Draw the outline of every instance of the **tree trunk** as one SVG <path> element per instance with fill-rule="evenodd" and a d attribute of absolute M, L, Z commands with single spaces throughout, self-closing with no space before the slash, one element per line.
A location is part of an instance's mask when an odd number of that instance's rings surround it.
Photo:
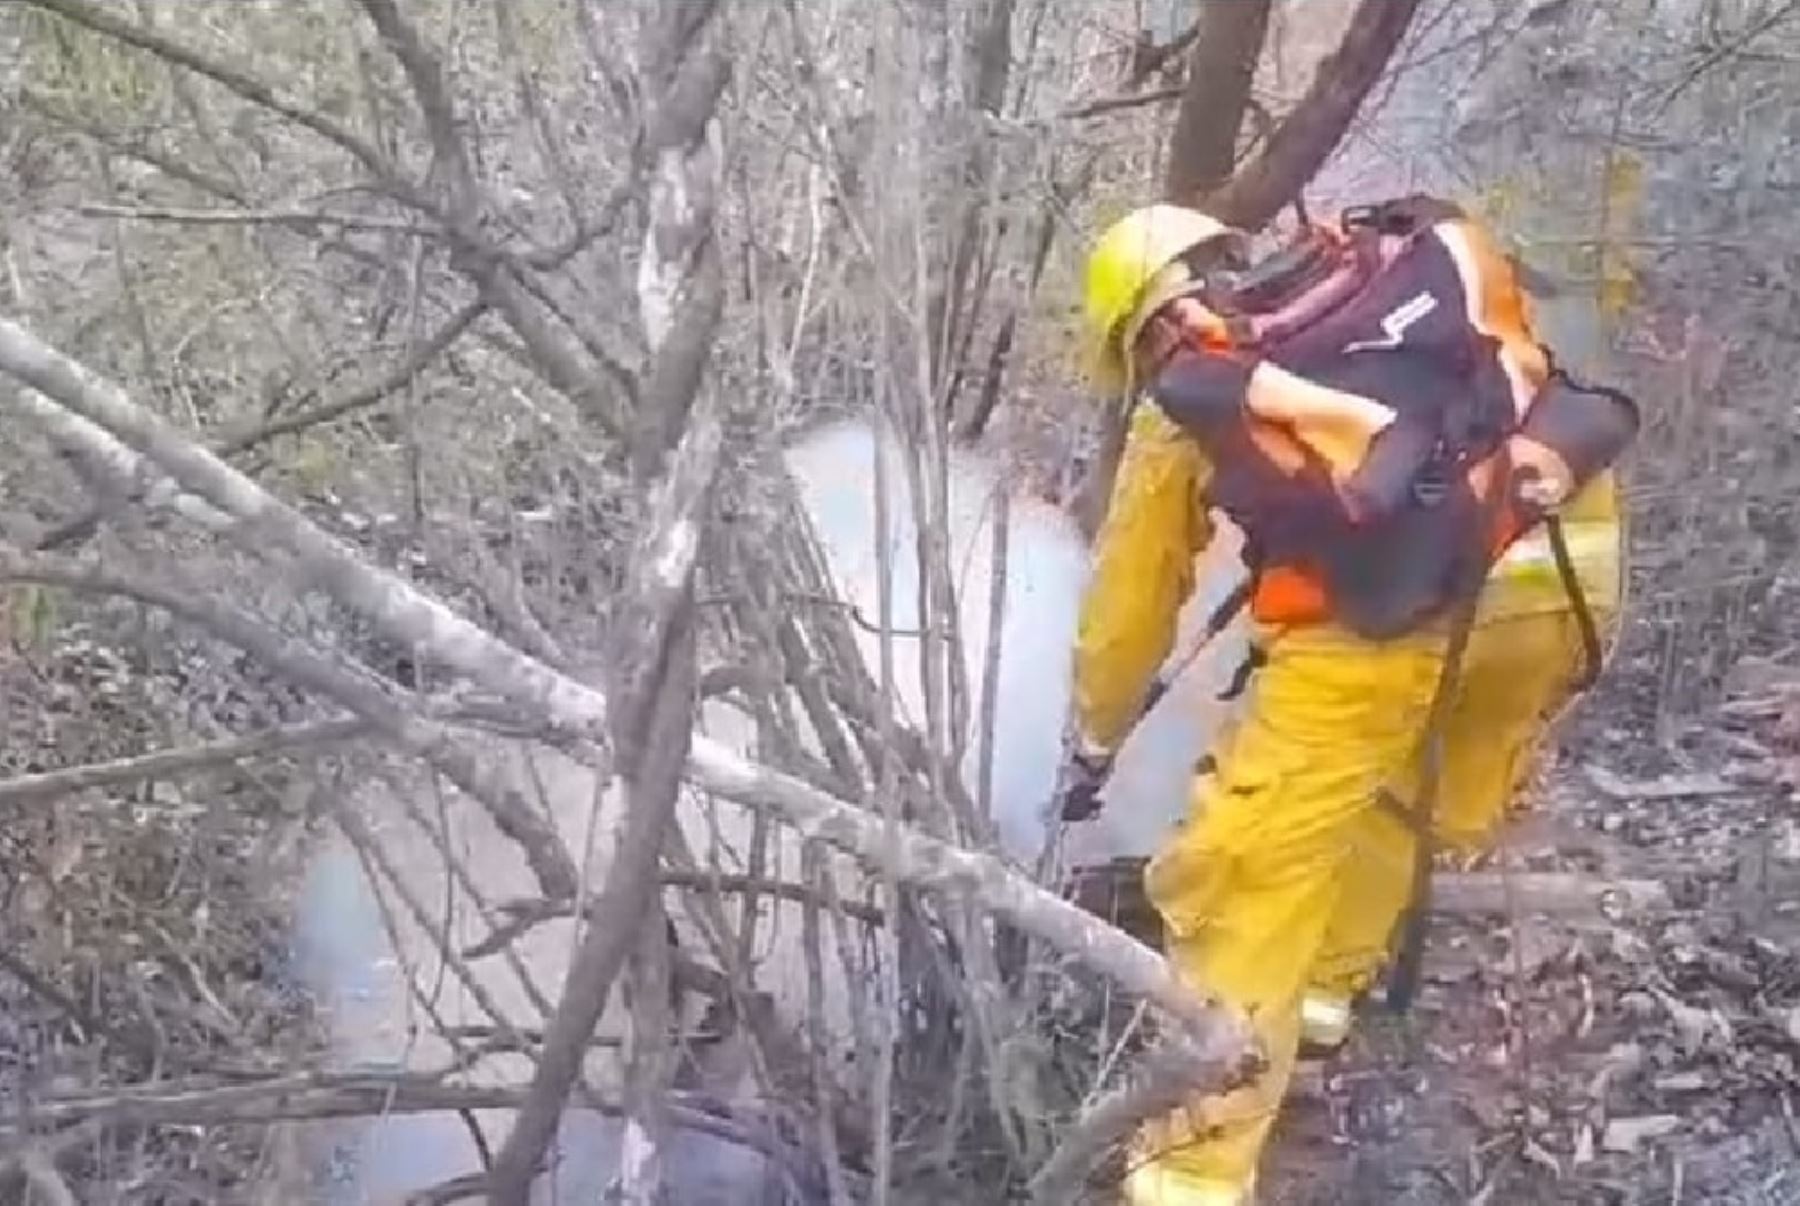
<path fill-rule="evenodd" d="M 1258 229 L 1294 200 L 1339 144 L 1365 98 L 1381 76 L 1420 6 L 1420 0 L 1362 0 L 1338 48 L 1321 64 L 1302 102 L 1279 125 L 1258 157 L 1205 199 L 1205 208 L 1219 218 L 1244 229 Z"/>
<path fill-rule="evenodd" d="M 1197 35 L 1187 65 L 1186 82 L 1169 148 L 1163 191 L 1168 201 L 1193 203 L 1231 179 L 1239 135 L 1268 28 L 1272 0 L 1234 0 L 1230 3 L 1202 3 Z"/>

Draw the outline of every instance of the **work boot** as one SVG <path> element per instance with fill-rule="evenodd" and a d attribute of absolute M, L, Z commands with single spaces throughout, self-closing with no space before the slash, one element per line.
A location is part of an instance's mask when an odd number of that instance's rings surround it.
<path fill-rule="evenodd" d="M 1347 1040 L 1354 1021 L 1355 1001 L 1350 997 L 1312 989 L 1303 996 L 1301 1007 L 1299 1058 L 1305 1060 L 1325 1059 L 1337 1054 Z"/>

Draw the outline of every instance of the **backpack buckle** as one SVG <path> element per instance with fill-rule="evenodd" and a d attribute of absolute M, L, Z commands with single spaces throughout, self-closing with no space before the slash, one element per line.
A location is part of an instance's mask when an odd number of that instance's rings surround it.
<path fill-rule="evenodd" d="M 1439 456 L 1433 458 L 1415 477 L 1411 485 L 1412 498 L 1422 507 L 1433 508 L 1441 504 L 1449 493 L 1449 483 L 1444 470 L 1443 458 Z"/>
<path fill-rule="evenodd" d="M 1367 229 L 1379 235 L 1403 236 L 1412 232 L 1416 225 L 1412 215 L 1401 203 L 1385 202 L 1374 204 L 1363 204 L 1347 207 L 1341 212 L 1340 223 L 1345 230 L 1349 231 L 1359 228 Z"/>
<path fill-rule="evenodd" d="M 1380 235 L 1403 237 L 1411 235 L 1421 228 L 1459 211 L 1423 197 L 1414 196 L 1393 199 L 1371 204 L 1361 204 L 1347 207 L 1340 212 L 1340 223 L 1346 231 L 1356 227 L 1364 227 Z"/>

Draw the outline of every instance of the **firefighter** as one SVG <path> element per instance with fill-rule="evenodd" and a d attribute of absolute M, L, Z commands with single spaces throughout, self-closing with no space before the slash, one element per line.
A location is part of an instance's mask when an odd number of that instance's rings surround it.
<path fill-rule="evenodd" d="M 1449 627 L 1442 617 L 1396 636 L 1371 640 L 1326 615 L 1307 623 L 1267 621 L 1258 586 L 1251 591 L 1252 642 L 1260 661 L 1243 699 L 1194 778 L 1184 817 L 1145 867 L 1145 891 L 1163 919 L 1166 955 L 1196 986 L 1248 1012 L 1267 1065 L 1253 1084 L 1202 1099 L 1145 1126 L 1134 1139 L 1123 1194 L 1132 1206 L 1222 1206 L 1251 1202 L 1260 1157 L 1304 1036 L 1332 1045 L 1343 1037 L 1352 1002 L 1371 990 L 1412 892 L 1416 829 L 1378 797 L 1416 787 L 1422 730 L 1445 664 Z M 1101 234 L 1086 260 L 1084 317 L 1089 373 L 1100 393 L 1136 399 L 1119 470 L 1095 549 L 1074 652 L 1075 712 L 1062 779 L 1065 820 L 1092 815 L 1103 780 L 1173 642 L 1178 614 L 1194 586 L 1195 562 L 1215 534 L 1214 491 L 1221 458 L 1157 396 L 1171 362 L 1196 349 L 1183 283 L 1214 258 L 1241 256 L 1248 240 L 1201 211 L 1157 204 L 1129 214 Z M 1583 602 L 1573 597 L 1541 524 L 1507 547 L 1480 582 L 1442 732 L 1440 786 L 1432 831 L 1437 847 L 1471 852 L 1491 842 L 1549 724 L 1575 691 L 1597 627 L 1609 640 L 1622 598 L 1622 542 L 1619 491 L 1610 465 L 1589 479 L 1559 513 Z M 1253 511 L 1231 515 L 1254 544 L 1259 520 Z"/>

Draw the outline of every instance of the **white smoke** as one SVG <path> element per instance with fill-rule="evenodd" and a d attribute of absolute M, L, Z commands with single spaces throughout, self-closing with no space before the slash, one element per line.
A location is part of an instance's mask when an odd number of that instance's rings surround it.
<path fill-rule="evenodd" d="M 1043 842 L 1071 692 L 1071 657 L 1090 558 L 1080 532 L 1064 511 L 1006 484 L 1000 465 L 979 452 L 954 450 L 948 464 L 948 541 L 971 704 L 970 727 L 978 728 L 995 564 L 992 552 L 996 496 L 1011 491 L 994 746 L 993 814 L 1002 849 L 1021 862 L 1033 859 Z M 1170 695 L 1144 722 L 1121 752 L 1102 817 L 1073 831 L 1071 848 L 1088 858 L 1147 854 L 1186 806 L 1191 768 L 1206 746 L 1219 711 L 1212 696 L 1228 678 L 1242 649 L 1242 631 L 1236 628 L 1191 663 Z M 854 420 L 815 432 L 793 449 L 788 460 L 843 594 L 870 621 L 876 618 L 879 594 L 874 486 L 877 433 L 871 424 Z M 898 634 L 919 630 L 916 514 L 894 440 L 882 441 L 888 481 L 893 625 Z M 1230 533 L 1203 563 L 1199 587 L 1182 618 L 1183 638 L 1190 639 L 1231 586 L 1235 541 Z M 895 637 L 897 692 L 910 720 L 923 720 L 916 637 Z M 973 796 L 977 786 L 978 733 L 969 733 L 963 780 Z M 879 637 L 859 627 L 858 637 L 869 665 L 877 664 Z M 1174 662 L 1190 647 L 1178 641 Z"/>
<path fill-rule="evenodd" d="M 1005 593 L 993 745 L 993 818 L 1003 849 L 1023 861 L 1035 856 L 1043 837 L 1042 816 L 1053 790 L 1061 727 L 1070 699 L 1069 654 L 1088 560 L 1079 533 L 1067 517 L 1039 499 L 1012 495 L 1004 573 Z M 871 425 L 854 421 L 816 432 L 790 452 L 789 464 L 844 597 L 871 624 L 879 617 L 878 530 L 874 491 L 877 438 Z M 948 468 L 948 559 L 957 600 L 960 640 L 970 697 L 962 779 L 972 798 L 977 795 L 985 664 L 993 584 L 996 501 L 1006 487 L 991 465 L 973 455 L 955 453 Z M 892 440 L 882 443 L 889 493 L 888 513 L 895 685 L 903 720 L 922 726 L 925 717 L 920 672 L 919 560 L 915 511 L 898 450 Z M 878 666 L 880 637 L 859 624 L 855 633 L 870 668 Z"/>

